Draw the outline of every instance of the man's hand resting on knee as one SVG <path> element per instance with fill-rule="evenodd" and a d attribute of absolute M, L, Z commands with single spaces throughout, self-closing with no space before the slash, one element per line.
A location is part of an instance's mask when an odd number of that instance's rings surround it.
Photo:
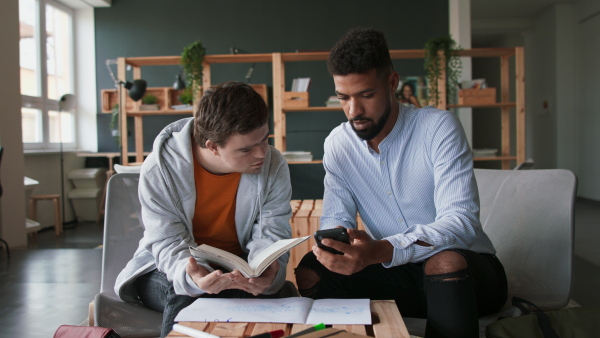
<path fill-rule="evenodd" d="M 266 290 L 272 283 L 276 276 L 280 266 L 276 259 L 259 277 L 245 278 L 238 270 L 234 270 L 232 274 L 236 283 L 239 287 L 238 288 L 243 290 L 256 296 L 260 294 Z"/>
<path fill-rule="evenodd" d="M 210 273 L 203 267 L 197 264 L 196 260 L 192 257 L 190 257 L 186 269 L 187 274 L 188 274 L 199 288 L 210 294 L 216 294 L 227 289 L 240 289 L 240 287 L 235 283 L 233 273 L 224 273 L 220 270 L 216 270 Z"/>
<path fill-rule="evenodd" d="M 322 240 L 322 244 L 344 253 L 343 255 L 334 254 L 324 250 L 315 245 L 312 250 L 319 262 L 331 271 L 345 275 L 351 275 L 362 270 L 369 265 L 391 261 L 393 256 L 393 246 L 386 240 L 373 240 L 364 230 L 347 229 L 350 239 L 350 244 L 346 244 L 341 242 L 326 238 Z"/>

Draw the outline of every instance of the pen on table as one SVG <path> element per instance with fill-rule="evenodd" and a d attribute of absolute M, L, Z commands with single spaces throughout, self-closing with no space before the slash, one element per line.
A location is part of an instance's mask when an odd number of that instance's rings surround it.
<path fill-rule="evenodd" d="M 292 338 L 299 337 L 303 335 L 305 335 L 309 333 L 325 329 L 327 327 L 322 323 L 321 323 L 314 326 L 296 333 L 285 338 Z"/>
<path fill-rule="evenodd" d="M 220 338 L 222 337 L 218 336 L 205 332 L 198 330 L 185 326 L 178 324 L 174 324 L 173 326 L 173 330 L 180 333 L 187 335 L 194 338 Z"/>
<path fill-rule="evenodd" d="M 249 337 L 250 338 L 280 338 L 284 336 L 285 334 L 286 333 L 282 330 L 275 330 L 277 331 L 272 331 L 264 333 L 263 333 Z"/>

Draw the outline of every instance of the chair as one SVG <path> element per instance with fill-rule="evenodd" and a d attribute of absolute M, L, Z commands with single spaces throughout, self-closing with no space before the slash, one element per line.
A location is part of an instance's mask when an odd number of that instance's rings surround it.
<path fill-rule="evenodd" d="M 10 252 L 8 244 L 4 239 L 0 238 L 0 242 L 2 242 L 3 243 L 7 253 L 7 258 L 10 258 Z M 0 167 L 3 153 L 3 148 L 4 147 L 0 146 Z M 0 181 L 0 197 L 2 196 L 3 192 L 2 186 Z"/>
<path fill-rule="evenodd" d="M 133 256 L 144 231 L 141 219 L 141 207 L 138 196 L 138 188 L 139 174 L 125 173 L 113 175 L 109 180 L 107 190 L 102 269 L 100 293 L 95 296 L 93 304 L 93 321 L 96 326 L 112 328 L 121 336 L 138 337 L 146 337 L 159 336 L 162 320 L 162 313 L 150 310 L 142 306 L 123 302 L 117 296 L 114 291 L 114 285 L 117 276 Z"/>
<path fill-rule="evenodd" d="M 572 277 L 574 206 L 577 182 L 575 175 L 567 170 L 496 170 L 474 169 L 479 191 L 481 208 L 480 217 L 484 230 L 492 241 L 497 251 L 497 256 L 503 264 L 508 278 L 508 300 L 501 312 L 480 318 L 480 336 L 485 338 L 485 327 L 499 318 L 518 315 L 520 311 L 510 305 L 510 299 L 514 296 L 522 297 L 536 304 L 544 310 L 560 309 L 565 307 L 570 300 Z M 424 335 L 425 319 L 404 318 L 411 334 Z"/>

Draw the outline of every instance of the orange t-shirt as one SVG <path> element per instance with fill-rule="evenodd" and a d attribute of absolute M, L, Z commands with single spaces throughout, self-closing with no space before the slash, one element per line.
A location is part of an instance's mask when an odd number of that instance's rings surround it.
<path fill-rule="evenodd" d="M 194 160 L 194 175 L 196 191 L 196 196 L 195 211 L 193 219 L 193 232 L 196 243 L 201 244 L 206 244 L 239 255 L 243 254 L 237 235 L 235 223 L 236 195 L 241 177 L 241 173 L 234 173 L 223 175 L 215 175 L 207 171 Z"/>

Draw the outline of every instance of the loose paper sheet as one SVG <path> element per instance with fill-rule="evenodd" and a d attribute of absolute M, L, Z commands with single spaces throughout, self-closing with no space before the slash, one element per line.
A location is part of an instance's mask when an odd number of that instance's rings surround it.
<path fill-rule="evenodd" d="M 292 298 L 268 299 L 236 299 L 214 298 L 199 298 L 189 306 L 183 309 L 176 317 L 175 321 L 226 322 L 262 322 L 285 323 L 317 324 L 321 323 L 328 324 L 371 324 L 370 299 L 326 299 L 314 300 L 304 297 L 290 297 Z"/>

